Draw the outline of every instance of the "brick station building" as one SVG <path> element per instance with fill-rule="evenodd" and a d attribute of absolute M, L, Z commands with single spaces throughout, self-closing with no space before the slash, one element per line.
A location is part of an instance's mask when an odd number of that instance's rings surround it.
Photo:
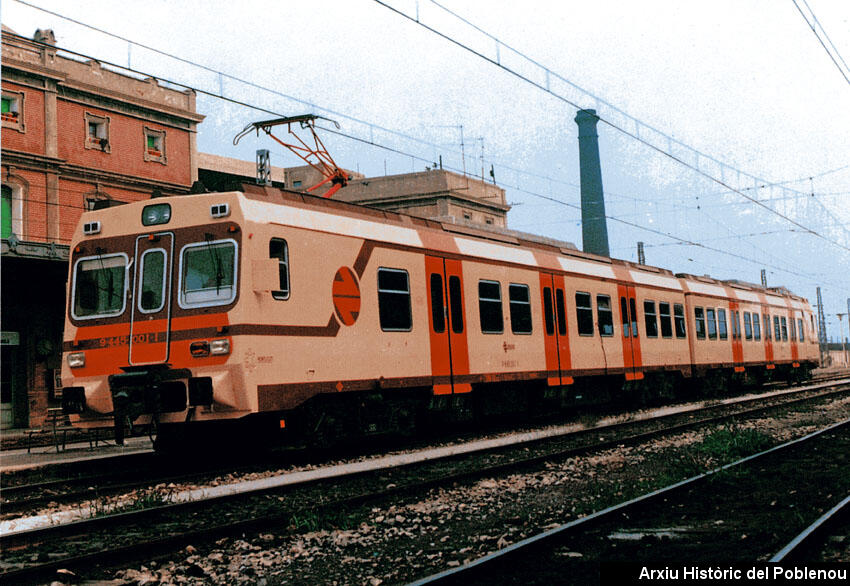
<path fill-rule="evenodd" d="M 2 352 L 0 374 L 0 429 L 39 426 L 48 406 L 58 406 L 54 393 L 59 384 L 69 241 L 84 209 L 150 198 L 154 193 L 171 194 L 188 193 L 197 176 L 196 128 L 203 118 L 195 112 L 195 93 L 162 87 L 156 80 L 132 77 L 101 66 L 97 61 L 84 60 L 56 49 L 53 31 L 37 31 L 31 40 L 2 27 L 2 194 L 0 247 Z"/>

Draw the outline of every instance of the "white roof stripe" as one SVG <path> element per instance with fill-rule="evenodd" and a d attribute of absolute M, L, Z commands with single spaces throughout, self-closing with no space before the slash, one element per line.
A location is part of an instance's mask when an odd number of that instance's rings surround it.
<path fill-rule="evenodd" d="M 591 275 L 606 278 L 615 279 L 614 270 L 608 264 L 601 264 L 583 261 L 572 258 L 557 257 L 563 269 L 568 272 L 582 274 Z"/>
<path fill-rule="evenodd" d="M 472 256 L 531 266 L 537 266 L 537 262 L 532 251 L 521 248 L 507 246 L 463 238 L 455 237 L 455 241 L 460 253 Z"/>
<path fill-rule="evenodd" d="M 726 292 L 723 287 L 702 283 L 695 281 L 688 280 L 687 283 L 689 290 L 694 293 L 700 293 L 713 296 L 726 297 Z"/>
<path fill-rule="evenodd" d="M 732 288 L 733 293 L 737 298 L 742 300 L 756 303 L 760 303 L 760 299 L 758 295 L 752 292 L 738 289 Z"/>
<path fill-rule="evenodd" d="M 242 199 L 242 207 L 246 218 L 256 222 L 278 224 L 378 241 L 389 242 L 422 248 L 423 244 L 416 230 L 390 224 L 377 222 L 289 206 L 272 205 L 259 201 L 246 199 Z"/>
<path fill-rule="evenodd" d="M 640 283 L 669 289 L 673 289 L 681 291 L 682 287 L 678 279 L 667 276 L 652 274 L 640 271 L 629 271 L 633 281 Z"/>

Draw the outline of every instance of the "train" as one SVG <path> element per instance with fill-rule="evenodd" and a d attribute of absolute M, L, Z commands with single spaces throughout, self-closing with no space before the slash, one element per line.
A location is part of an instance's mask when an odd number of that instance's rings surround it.
<path fill-rule="evenodd" d="M 550 410 L 587 402 L 625 402 L 644 395 L 672 399 L 695 385 L 708 389 L 778 380 L 793 383 L 808 379 L 819 358 L 813 313 L 808 301 L 787 290 L 688 274 L 587 253 L 528 235 L 419 218 L 270 187 L 245 184 L 240 191 L 162 197 L 85 212 L 71 242 L 62 367 L 62 405 L 72 424 L 81 428 L 113 426 L 119 443 L 130 426 L 151 425 L 164 445 L 205 429 L 230 437 L 249 429 L 268 439 L 283 433 L 324 439 L 403 430 L 435 420 Z"/>

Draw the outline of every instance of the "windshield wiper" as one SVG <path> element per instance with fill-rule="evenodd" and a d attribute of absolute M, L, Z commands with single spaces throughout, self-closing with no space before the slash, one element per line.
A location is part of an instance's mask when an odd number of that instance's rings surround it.
<path fill-rule="evenodd" d="M 214 235 L 209 233 L 205 233 L 205 240 L 214 265 L 216 282 L 216 293 L 218 296 L 224 278 L 218 248 L 212 246 L 211 242 L 214 238 Z"/>

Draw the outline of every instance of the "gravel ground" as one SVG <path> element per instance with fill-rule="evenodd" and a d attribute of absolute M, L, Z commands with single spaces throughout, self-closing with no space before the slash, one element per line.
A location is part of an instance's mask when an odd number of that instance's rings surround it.
<path fill-rule="evenodd" d="M 116 572 L 112 584 L 162 584 L 367 584 L 371 585 L 400 583 L 472 560 L 551 527 L 693 474 L 697 470 L 717 464 L 709 458 L 696 456 L 689 448 L 704 438 L 705 432 L 689 432 L 636 447 L 621 447 L 586 457 L 549 463 L 540 470 L 431 491 L 421 497 L 381 508 L 356 509 L 331 520 L 312 517 L 292 520 L 289 526 L 274 532 L 219 540 L 214 544 L 191 546 L 167 559 Z M 754 428 L 770 436 L 777 443 L 804 435 L 830 422 L 850 417 L 850 399 L 839 399 L 785 417 L 760 419 L 742 424 L 738 428 Z M 832 549 L 829 559 L 848 561 L 846 544 Z"/>

